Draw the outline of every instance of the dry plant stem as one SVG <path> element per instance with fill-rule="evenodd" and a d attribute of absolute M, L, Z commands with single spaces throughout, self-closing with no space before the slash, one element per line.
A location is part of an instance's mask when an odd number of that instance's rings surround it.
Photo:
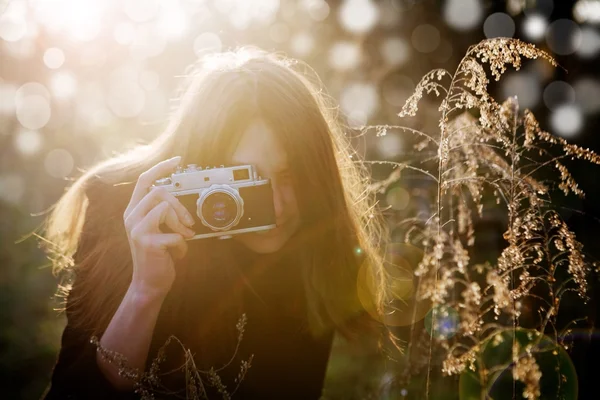
<path fill-rule="evenodd" d="M 103 347 L 124 355 L 128 361 L 129 367 L 140 371 L 144 370 L 152 336 L 158 316 L 164 297 L 160 296 L 150 296 L 132 287 L 127 292 L 102 337 L 100 343 Z M 133 388 L 133 382 L 122 378 L 115 366 L 108 362 L 98 352 L 97 361 L 100 369 L 114 387 L 121 390 L 128 390 Z"/>
<path fill-rule="evenodd" d="M 235 388 L 230 392 L 217 373 L 231 365 L 238 351 L 240 343 L 243 338 L 244 331 L 247 320 L 244 313 L 237 324 L 238 339 L 234 353 L 227 363 L 216 369 L 211 367 L 208 371 L 200 370 L 196 365 L 194 356 L 188 348 L 175 336 L 170 336 L 160 349 L 148 372 L 142 372 L 137 368 L 132 368 L 126 356 L 121 353 L 109 350 L 102 346 L 96 337 L 92 337 L 91 341 L 97 348 L 98 353 L 105 363 L 113 365 L 118 371 L 119 377 L 132 383 L 134 391 L 141 395 L 142 400 L 151 400 L 155 398 L 155 394 L 179 397 L 178 393 L 166 390 L 161 386 L 160 376 L 182 371 L 186 380 L 186 399 L 208 399 L 205 383 L 205 379 L 210 386 L 214 387 L 223 399 L 229 399 L 238 389 L 251 365 L 253 354 L 248 361 L 241 361 L 240 370 L 235 381 Z M 160 372 L 160 365 L 166 358 L 166 349 L 173 342 L 178 345 L 184 356 L 185 360 L 182 365 L 167 372 Z"/>
<path fill-rule="evenodd" d="M 477 365 L 482 389 L 481 398 L 487 398 L 486 387 L 491 369 L 513 367 L 513 397 L 517 397 L 516 380 L 526 385 L 522 396 L 532 399 L 539 395 L 541 371 L 532 354 L 521 355 L 516 335 L 524 299 L 539 300 L 539 322 L 533 330 L 538 336 L 532 343 L 537 346 L 548 330 L 558 343 L 559 334 L 556 319 L 562 296 L 574 290 L 586 299 L 586 276 L 589 266 L 585 263 L 581 245 L 557 213 L 546 210 L 551 206 L 550 189 L 553 184 L 536 180 L 537 171 L 551 166 L 560 173 L 559 188 L 566 194 L 584 195 L 560 159 L 568 156 L 600 165 L 600 157 L 589 150 L 572 145 L 541 130 L 533 115 L 527 110 L 520 116 L 516 98 L 499 104 L 487 93 L 488 79 L 482 64 L 488 64 L 497 81 L 509 65 L 520 68 L 522 58 L 542 58 L 557 66 L 549 55 L 531 45 L 515 39 L 498 38 L 483 41 L 469 49 L 453 75 L 444 70 L 434 70 L 424 76 L 400 113 L 400 117 L 416 115 L 417 104 L 426 92 L 442 97 L 439 126 L 439 139 L 410 128 L 385 125 L 373 127 L 381 137 L 391 129 L 425 138 L 414 146 L 418 153 L 436 146 L 436 156 L 423 159 L 423 168 L 400 164 L 435 181 L 435 210 L 428 215 L 408 219 L 396 226 L 408 225 L 404 241 L 421 243 L 424 254 L 415 271 L 417 277 L 416 300 L 432 300 L 430 336 L 424 349 L 421 340 L 408 344 L 407 354 L 421 347 L 427 355 L 404 369 L 403 379 L 425 364 L 429 365 L 424 396 L 429 399 L 434 344 L 440 344 L 446 353 L 442 371 L 447 374 L 461 373 L 467 366 L 474 370 Z M 506 206 L 508 228 L 504 236 L 508 243 L 495 264 L 470 264 L 469 248 L 475 244 L 472 207 L 482 218 L 484 190 L 492 189 L 496 204 Z M 507 328 L 512 331 L 512 364 L 487 366 L 480 354 L 482 344 L 497 338 Z M 460 319 L 455 338 L 437 337 L 439 304 L 457 309 Z M 479 109 L 478 119 L 465 112 L 453 119 L 458 110 Z M 545 147 L 560 148 L 561 155 L 553 157 Z M 414 332 L 416 309 L 415 303 L 412 316 L 411 338 Z M 447 91 L 438 81 L 451 77 Z M 436 160 L 437 174 L 425 165 Z M 536 152 L 545 159 L 541 162 L 528 155 Z M 558 269 L 567 270 L 569 278 L 563 279 Z M 383 194 L 384 183 L 376 188 Z"/>

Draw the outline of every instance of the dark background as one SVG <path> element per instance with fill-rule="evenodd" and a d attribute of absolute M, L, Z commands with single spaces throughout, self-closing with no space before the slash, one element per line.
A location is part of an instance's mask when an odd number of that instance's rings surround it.
<path fill-rule="evenodd" d="M 396 115 L 422 75 L 438 66 L 453 71 L 468 47 L 487 37 L 506 35 L 529 41 L 554 54 L 562 68 L 553 69 L 540 61 L 526 61 L 521 72 L 508 71 L 504 78 L 490 87 L 498 100 L 514 94 L 536 114 L 543 128 L 581 146 L 600 151 L 598 132 L 600 109 L 600 31 L 600 3 L 596 1 L 495 1 L 463 0 L 431 1 L 402 0 L 294 1 L 289 0 L 144 2 L 143 8 L 136 8 L 137 1 L 0 1 L 0 269 L 0 384 L 4 398 L 38 398 L 48 380 L 58 349 L 64 321 L 54 309 L 52 297 L 57 285 L 47 262 L 30 233 L 40 226 L 45 211 L 58 199 L 66 186 L 86 167 L 117 152 L 154 137 L 163 128 L 181 76 L 199 55 L 248 43 L 303 59 L 316 70 L 348 119 L 349 129 L 366 124 L 407 124 L 434 133 L 438 119 L 436 99 L 426 100 L 418 117 L 402 122 Z M 587 196 L 584 200 L 555 196 L 556 202 L 592 260 L 600 254 L 598 232 L 600 167 L 572 161 L 568 166 Z M 600 350 L 595 331 L 590 342 L 588 333 L 579 333 L 572 355 L 580 381 L 580 398 L 595 398 L 597 362 Z M 368 136 L 356 144 L 368 159 L 408 160 L 414 155 L 407 138 L 391 133 L 383 137 Z M 595 273 L 590 279 L 592 299 L 586 306 L 575 305 L 565 319 L 585 313 L 593 324 L 596 318 L 598 282 Z M 542 23 L 539 37 L 527 32 L 526 25 L 536 19 Z M 387 173 L 376 167 L 373 174 L 380 179 Z M 179 3 L 182 13 L 168 14 Z"/>

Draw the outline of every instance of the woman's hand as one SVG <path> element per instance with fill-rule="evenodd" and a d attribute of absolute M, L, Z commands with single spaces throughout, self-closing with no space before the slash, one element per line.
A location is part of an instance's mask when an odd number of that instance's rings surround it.
<path fill-rule="evenodd" d="M 185 239 L 193 237 L 194 231 L 189 228 L 193 225 L 194 219 L 178 199 L 163 188 L 152 188 L 153 183 L 158 179 L 172 172 L 181 160 L 179 156 L 159 163 L 140 175 L 127 208 L 124 213 L 124 223 L 133 259 L 133 272 L 131 288 L 142 295 L 159 296 L 166 296 L 175 278 L 174 259 L 182 259 L 187 252 L 187 244 Z M 159 226 L 164 223 L 173 233 L 164 233 L 159 230 Z"/>

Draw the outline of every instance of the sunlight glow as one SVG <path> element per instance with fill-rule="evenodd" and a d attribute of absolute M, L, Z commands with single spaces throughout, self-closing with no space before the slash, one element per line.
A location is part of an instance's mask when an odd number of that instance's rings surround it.
<path fill-rule="evenodd" d="M 117 43 L 123 45 L 127 45 L 132 43 L 135 37 L 136 31 L 134 26 L 129 22 L 122 22 L 117 24 L 113 31 L 113 35 Z"/>
<path fill-rule="evenodd" d="M 160 16 L 157 22 L 157 31 L 163 36 L 168 39 L 175 39 L 182 38 L 188 27 L 188 21 L 186 16 L 178 3 L 174 2 L 166 6 L 166 4 L 163 6 L 164 10 L 161 10 Z"/>
<path fill-rule="evenodd" d="M 123 11 L 132 21 L 137 22 L 145 22 L 151 20 L 157 13 L 159 8 L 159 4 L 158 0 L 125 0 L 123 4 Z"/>
<path fill-rule="evenodd" d="M 64 31 L 75 40 L 82 41 L 90 41 L 96 38 L 100 32 L 107 2 L 99 0 L 36 0 L 32 2 L 37 19 L 48 28 L 52 30 L 60 30 Z"/>

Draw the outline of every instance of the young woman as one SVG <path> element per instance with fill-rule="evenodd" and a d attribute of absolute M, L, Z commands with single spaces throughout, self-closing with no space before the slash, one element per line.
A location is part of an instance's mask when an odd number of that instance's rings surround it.
<path fill-rule="evenodd" d="M 172 334 L 185 346 L 198 369 L 206 372 L 235 360 L 219 372 L 222 383 L 239 398 L 290 398 L 315 399 L 320 397 L 333 336 L 336 331 L 350 339 L 379 324 L 379 315 L 389 298 L 380 247 L 385 237 L 385 226 L 366 187 L 365 170 L 359 165 L 317 78 L 306 65 L 272 54 L 248 48 L 205 57 L 195 69 L 165 132 L 149 144 L 97 165 L 77 180 L 57 204 L 49 218 L 46 233 L 57 269 L 69 272 L 66 308 L 68 321 L 62 337 L 62 345 L 46 399 L 136 398 L 134 383 L 107 354 L 121 354 L 129 368 L 148 371 L 159 350 Z M 171 192 L 151 187 L 156 180 L 170 175 L 178 165 L 193 164 L 205 166 L 253 164 L 261 177 L 271 179 L 276 228 L 265 233 L 252 232 L 234 235 L 228 240 L 209 238 L 191 240 L 193 216 Z M 174 396 L 185 397 L 186 372 L 176 369 L 187 361 L 181 347 L 170 345 L 160 369 L 160 388 Z M 240 384 L 237 380 L 238 361 L 251 359 L 251 365 Z M 236 325 L 243 314 L 248 319 L 239 346 Z M 214 380 L 204 374 L 207 395 L 219 390 Z M 357 287 L 365 289 L 368 296 L 358 296 Z"/>

